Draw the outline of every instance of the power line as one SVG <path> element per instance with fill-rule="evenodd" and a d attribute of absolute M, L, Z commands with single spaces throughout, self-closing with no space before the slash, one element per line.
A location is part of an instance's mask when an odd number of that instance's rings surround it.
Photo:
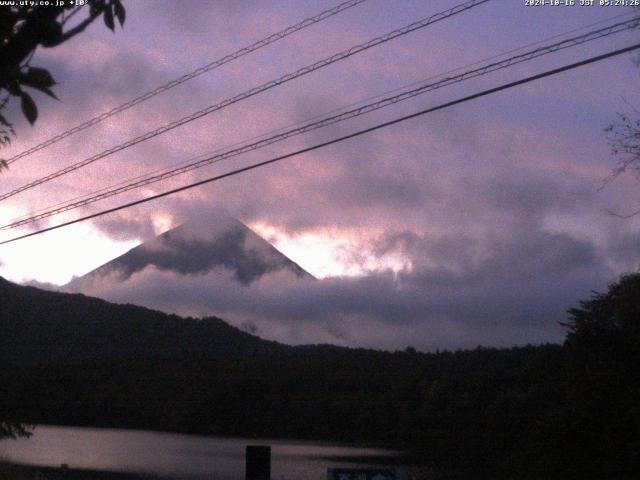
<path fill-rule="evenodd" d="M 636 17 L 635 13 L 628 12 L 610 17 L 564 32 L 493 55 L 410 83 L 366 97 L 355 102 L 314 115 L 303 121 L 297 122 L 256 135 L 190 158 L 177 163 L 172 166 L 160 168 L 131 178 L 126 179 L 94 191 L 82 194 L 67 200 L 35 210 L 28 214 L 24 214 L 12 219 L 10 224 L 0 227 L 0 229 L 6 229 L 14 226 L 14 222 L 29 218 L 33 221 L 40 219 L 33 216 L 60 206 L 67 205 L 82 199 L 88 198 L 126 184 L 133 181 L 148 177 L 157 173 L 168 171 L 176 167 L 188 164 L 195 160 L 204 158 L 225 149 L 234 147 L 284 131 L 292 127 L 302 125 L 307 122 L 363 104 L 371 100 L 378 99 L 390 94 L 402 91 L 404 89 L 417 86 L 427 81 L 442 77 L 508 55 L 558 38 L 625 17 Z"/>
<path fill-rule="evenodd" d="M 190 189 L 268 165 L 276 162 L 325 147 L 381 129 L 430 113 L 448 108 L 469 101 L 541 79 L 629 52 L 640 48 L 640 43 L 551 70 L 486 90 L 408 115 L 339 137 L 302 149 L 228 172 L 158 194 L 131 202 L 76 219 L 0 242 L 1 245 L 13 242 L 108 214 Z"/>
<path fill-rule="evenodd" d="M 0 201 L 74 171 L 115 153 L 152 138 L 209 114 L 227 107 L 238 102 L 295 79 L 386 42 L 420 29 L 475 7 L 492 0 L 471 0 L 444 11 L 422 19 L 361 44 L 357 45 L 274 80 L 270 81 L 216 104 L 196 112 L 132 139 L 72 165 L 22 186 L 5 194 L 0 195 Z"/>
<path fill-rule="evenodd" d="M 446 77 L 436 82 L 424 84 L 418 87 L 378 101 L 363 105 L 357 108 L 310 123 L 224 152 L 203 158 L 197 157 L 197 161 L 169 169 L 163 169 L 159 173 L 138 177 L 125 184 L 121 183 L 109 189 L 104 189 L 94 194 L 53 206 L 40 213 L 14 221 L 1 227 L 0 230 L 15 228 L 77 208 L 144 186 L 175 176 L 282 141 L 286 139 L 372 112 L 428 92 L 513 66 L 552 53 L 637 27 L 640 23 L 640 19 L 636 18 L 625 21 L 542 47 L 450 77 Z"/>
<path fill-rule="evenodd" d="M 30 213 L 21 215 L 12 219 L 9 224 L 2 226 L 0 230 L 4 230 L 29 223 L 79 207 L 71 205 L 75 202 L 93 197 L 99 194 L 134 181 L 148 177 L 158 173 L 168 171 L 176 167 L 188 164 L 194 161 L 224 150 L 226 148 L 232 148 L 288 129 L 325 116 L 330 115 L 369 101 L 419 85 L 427 81 L 443 77 L 486 62 L 500 58 L 506 55 L 524 50 L 564 36 L 626 17 L 638 17 L 634 12 L 628 12 L 616 15 L 567 31 L 496 54 L 410 83 L 363 98 L 355 102 L 314 115 L 303 121 L 297 122 L 253 136 L 190 158 L 168 167 L 153 170 L 131 178 L 125 179 L 97 190 L 79 195 L 52 205 L 34 210 Z M 51 211 L 65 205 L 62 211 Z M 22 220 L 28 220 L 18 225 L 16 224 Z M 42 218 L 38 215 L 42 213 L 46 213 Z"/>
<path fill-rule="evenodd" d="M 139 187 L 144 186 L 235 156 L 281 141 L 287 138 L 362 115 L 430 91 L 498 70 L 554 52 L 636 27 L 640 21 L 635 19 L 607 27 L 528 52 L 470 71 L 454 77 L 449 77 L 432 84 L 423 85 L 418 88 L 340 114 L 284 132 L 248 145 L 206 158 L 196 157 L 201 159 L 192 163 L 184 162 L 183 166 L 168 170 L 164 169 L 157 175 L 150 174 L 138 177 L 131 183 L 121 186 L 123 181 L 115 188 L 102 190 L 92 195 L 82 197 L 78 200 L 72 200 L 52 207 L 41 213 L 3 225 L 0 229 L 14 228 L 92 203 Z"/>
<path fill-rule="evenodd" d="M 280 31 L 198 68 L 180 77 L 166 83 L 88 120 L 22 152 L 6 160 L 7 165 L 56 143 L 61 140 L 97 124 L 112 116 L 124 111 L 155 96 L 201 75 L 224 65 L 280 40 L 290 35 L 333 16 L 339 13 L 362 3 L 368 0 L 349 0 L 311 17 L 305 19 Z"/>

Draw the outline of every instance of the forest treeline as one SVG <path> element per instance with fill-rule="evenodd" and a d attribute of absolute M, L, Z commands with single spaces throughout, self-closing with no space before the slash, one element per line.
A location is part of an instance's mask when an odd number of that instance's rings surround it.
<path fill-rule="evenodd" d="M 566 343 L 505 349 L 483 348 L 455 352 L 421 353 L 411 350 L 390 352 L 322 346 L 291 347 L 260 339 L 234 329 L 218 319 L 202 321 L 171 316 L 138 307 L 116 305 L 82 296 L 47 292 L 0 281 L 0 310 L 3 328 L 0 415 L 21 422 L 148 429 L 216 435 L 321 439 L 364 443 L 408 450 L 412 460 L 438 468 L 472 471 L 475 478 L 633 478 L 640 469 L 640 273 L 623 277 L 604 294 L 596 294 L 568 312 Z M 161 350 L 172 337 L 174 348 Z"/>

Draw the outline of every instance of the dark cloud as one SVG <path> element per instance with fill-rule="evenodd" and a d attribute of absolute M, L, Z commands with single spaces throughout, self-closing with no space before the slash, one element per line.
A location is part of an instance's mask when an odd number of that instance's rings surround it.
<path fill-rule="evenodd" d="M 615 235 L 610 246 L 611 255 L 615 261 L 623 265 L 632 270 L 640 269 L 640 234 L 634 232 L 624 231 Z"/>
<path fill-rule="evenodd" d="M 125 302 L 135 301 L 156 308 L 185 315 L 217 314 L 248 331 L 289 343 L 317 343 L 327 341 L 343 344 L 390 348 L 401 348 L 409 344 L 426 349 L 471 347 L 478 344 L 501 346 L 562 340 L 563 332 L 558 322 L 565 319 L 565 311 L 595 288 L 603 288 L 612 273 L 592 244 L 567 235 L 537 231 L 523 232 L 481 244 L 470 237 L 451 237 L 433 238 L 407 231 L 381 237 L 371 248 L 381 255 L 401 251 L 410 261 L 414 268 L 398 272 L 379 271 L 360 277 L 338 277 L 315 281 L 295 275 L 291 269 L 274 270 L 238 286 L 238 270 L 208 271 L 194 277 L 189 270 L 148 263 L 127 279 L 106 282 L 88 292 L 116 301 Z M 233 233 L 228 238 L 230 249 L 238 240 Z"/>
<path fill-rule="evenodd" d="M 126 211 L 127 210 L 99 218 L 95 224 L 100 230 L 111 238 L 120 241 L 144 239 L 149 239 L 155 237 L 155 231 L 152 219 L 150 215 L 141 215 L 140 212 Z"/>

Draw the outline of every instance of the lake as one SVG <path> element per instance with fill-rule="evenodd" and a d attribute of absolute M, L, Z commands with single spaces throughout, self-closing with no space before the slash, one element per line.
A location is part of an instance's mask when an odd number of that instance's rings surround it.
<path fill-rule="evenodd" d="M 272 480 L 315 479 L 325 479 L 327 467 L 379 466 L 398 456 L 398 452 L 387 450 L 299 441 L 265 440 L 209 437 L 145 431 L 48 426 L 37 426 L 31 438 L 25 439 L 0 441 L 0 459 L 12 463 L 41 466 L 59 466 L 64 463 L 71 468 L 148 474 L 156 476 L 203 478 L 225 480 L 244 480 L 245 445 L 249 444 L 258 445 L 272 445 Z"/>

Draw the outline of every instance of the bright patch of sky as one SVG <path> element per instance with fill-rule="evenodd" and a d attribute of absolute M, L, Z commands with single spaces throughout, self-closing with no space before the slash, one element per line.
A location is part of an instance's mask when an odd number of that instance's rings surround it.
<path fill-rule="evenodd" d="M 291 235 L 267 223 L 258 222 L 250 225 L 252 229 L 271 243 L 284 254 L 317 278 L 321 278 L 345 276 L 353 277 L 362 276 L 376 272 L 390 270 L 394 272 L 411 269 L 411 261 L 397 254 L 377 256 L 369 252 L 362 245 L 367 241 L 360 235 L 335 229 L 307 232 Z"/>
<path fill-rule="evenodd" d="M 89 224 L 77 224 L 64 229 L 50 232 L 39 237 L 30 238 L 3 246 L 2 264 L 0 264 L 0 276 L 15 282 L 22 282 L 32 280 L 60 285 L 68 283 L 74 275 L 80 276 L 94 269 L 127 251 L 137 245 L 137 241 L 115 241 L 94 228 Z"/>

